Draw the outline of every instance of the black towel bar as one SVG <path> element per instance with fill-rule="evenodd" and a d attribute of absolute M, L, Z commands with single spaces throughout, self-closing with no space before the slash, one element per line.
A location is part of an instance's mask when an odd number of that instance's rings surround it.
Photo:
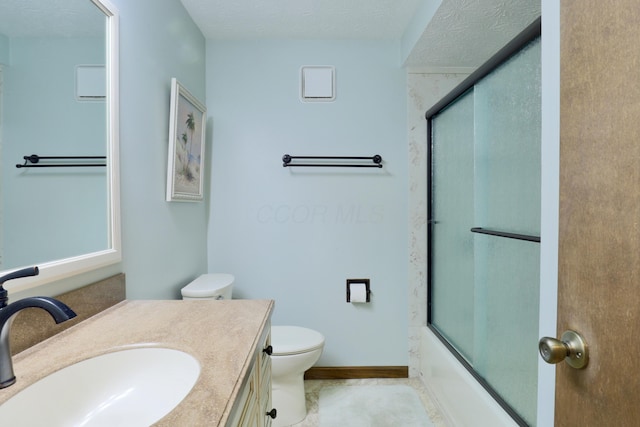
<path fill-rule="evenodd" d="M 49 167 L 105 167 L 107 163 L 98 163 L 82 162 L 86 160 L 105 160 L 107 156 L 41 156 L 34 154 L 27 156 L 23 156 L 24 164 L 16 164 L 16 168 Z M 70 163 L 56 162 L 48 164 L 40 164 L 40 160 L 80 160 L 81 162 L 77 163 Z"/>
<path fill-rule="evenodd" d="M 285 154 L 282 158 L 283 163 L 283 167 L 348 167 L 379 168 L 383 168 L 381 155 L 375 155 L 370 157 L 328 156 L 290 156 L 289 154 Z M 324 162 L 333 160 L 348 160 L 346 161 L 354 160 L 356 161 L 369 160 L 373 163 L 359 163 L 355 162 L 341 163 L 328 163 Z M 318 161 L 321 162 L 303 163 L 291 163 L 292 161 L 298 159 Z"/>

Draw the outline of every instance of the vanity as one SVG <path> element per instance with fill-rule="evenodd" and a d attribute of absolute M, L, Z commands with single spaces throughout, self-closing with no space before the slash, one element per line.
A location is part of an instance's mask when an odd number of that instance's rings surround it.
<path fill-rule="evenodd" d="M 172 426 L 181 425 L 234 427 L 238 426 L 269 427 L 275 412 L 271 406 L 270 320 L 274 304 L 272 300 L 232 300 L 218 301 L 169 300 L 165 301 L 124 301 L 14 356 L 13 362 L 17 383 L 0 391 L 0 405 L 33 383 L 61 369 L 90 358 L 113 352 L 142 347 L 155 347 L 179 350 L 194 357 L 200 365 L 200 374 L 192 389 L 173 410 L 153 425 L 158 426 Z"/>

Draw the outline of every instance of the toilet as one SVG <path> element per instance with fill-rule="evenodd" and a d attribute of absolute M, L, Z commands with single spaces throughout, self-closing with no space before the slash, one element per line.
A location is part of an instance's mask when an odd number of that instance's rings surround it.
<path fill-rule="evenodd" d="M 271 329 L 271 344 L 273 351 L 271 356 L 272 366 L 272 407 L 277 408 L 277 416 L 272 423 L 272 427 L 283 427 L 298 423 L 304 419 L 307 414 L 304 385 L 304 372 L 313 366 L 322 354 L 325 339 L 322 334 L 314 330 L 297 326 L 279 326 L 273 325 Z M 182 288 L 181 292 L 183 299 L 201 299 L 218 300 L 231 299 L 234 280 L 234 276 L 230 274 L 218 273 L 203 274 Z"/>
<path fill-rule="evenodd" d="M 277 418 L 273 420 L 272 427 L 290 426 L 303 420 L 307 414 L 304 383 L 304 373 L 314 365 L 320 357 L 323 350 L 325 339 L 323 335 L 314 330 L 297 326 L 279 326 L 273 325 L 271 329 L 271 344 L 273 349 L 272 358 L 272 406 L 278 410 Z"/>

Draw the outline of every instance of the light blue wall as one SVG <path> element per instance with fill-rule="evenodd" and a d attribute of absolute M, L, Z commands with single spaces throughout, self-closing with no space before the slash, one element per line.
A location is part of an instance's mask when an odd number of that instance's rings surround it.
<path fill-rule="evenodd" d="M 127 297 L 134 299 L 154 299 L 179 298 L 179 288 L 198 275 L 206 272 L 207 233 L 207 203 L 181 203 L 165 201 L 169 129 L 170 81 L 175 76 L 196 98 L 205 101 L 205 39 L 178 0 L 111 0 L 120 11 L 120 153 L 122 214 L 123 270 L 127 277 Z"/>
<path fill-rule="evenodd" d="M 326 335 L 327 343 L 321 366 L 407 365 L 407 152 L 405 71 L 398 67 L 398 43 L 329 41 L 209 42 L 205 50 L 205 40 L 177 0 L 111 0 L 120 12 L 120 129 L 123 262 L 34 292 L 52 294 L 123 271 L 127 276 L 127 298 L 178 298 L 180 286 L 205 271 L 229 271 L 236 275 L 238 297 L 276 299 L 274 322 L 313 327 Z M 207 102 L 210 118 L 207 157 L 212 155 L 210 184 L 205 189 L 209 203 L 169 203 L 165 201 L 170 77 L 176 77 L 198 98 Z M 287 152 L 293 155 L 382 155 L 386 166 L 381 170 L 309 170 L 282 168 L 280 158 Z M 334 103 L 302 104 L 298 98 L 300 65 L 336 65 L 337 99 Z M 371 278 L 373 303 L 360 307 L 345 303 L 345 278 Z"/>
<path fill-rule="evenodd" d="M 105 124 L 105 105 L 104 101 L 80 102 L 75 99 L 75 67 L 82 64 L 104 64 L 104 40 L 100 38 L 43 38 L 23 37 L 11 39 L 11 64 L 4 67 L 3 75 L 2 144 L 2 171 L 3 257 L 0 266 L 2 270 L 98 251 L 107 247 L 107 211 L 105 194 L 107 185 L 105 168 L 76 168 L 19 169 L 14 166 L 23 162 L 23 156 L 34 154 L 45 156 L 104 156 L 106 151 Z"/>
<path fill-rule="evenodd" d="M 328 41 L 257 41 L 207 42 L 207 104 L 213 121 L 211 211 L 209 227 L 209 271 L 233 273 L 236 277 L 235 297 L 276 299 L 274 323 L 312 327 L 326 335 L 326 347 L 319 366 L 406 365 L 408 356 L 407 271 L 407 167 L 406 80 L 404 70 L 398 67 L 398 43 L 382 42 Z M 337 99 L 332 103 L 302 103 L 299 99 L 299 72 L 302 65 L 332 65 L 336 67 Z M 384 169 L 321 169 L 283 168 L 281 158 L 286 153 L 293 155 L 368 156 L 379 154 L 384 158 Z M 347 278 L 371 278 L 373 303 L 360 306 L 345 303 L 345 282 Z"/>
<path fill-rule="evenodd" d="M 0 34 L 0 64 L 4 64 L 7 65 L 9 64 L 10 52 L 10 43 L 9 38 L 2 34 Z"/>

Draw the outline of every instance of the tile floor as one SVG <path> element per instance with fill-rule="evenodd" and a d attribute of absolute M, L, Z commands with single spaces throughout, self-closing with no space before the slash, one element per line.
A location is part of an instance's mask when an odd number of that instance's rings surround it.
<path fill-rule="evenodd" d="M 377 385 L 400 384 L 408 385 L 415 389 L 422 402 L 429 417 L 436 427 L 447 427 L 446 423 L 428 394 L 420 379 L 416 378 L 408 379 L 368 379 L 346 380 L 309 380 L 305 381 L 305 386 L 307 406 L 308 413 L 306 418 L 301 422 L 293 426 L 298 427 L 319 427 L 319 399 L 320 391 L 323 387 L 330 386 L 370 385 L 374 387 Z"/>

